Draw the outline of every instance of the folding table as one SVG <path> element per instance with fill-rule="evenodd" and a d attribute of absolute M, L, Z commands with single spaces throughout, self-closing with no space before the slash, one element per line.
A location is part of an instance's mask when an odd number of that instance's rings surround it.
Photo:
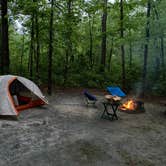
<path fill-rule="evenodd" d="M 102 114 L 101 118 L 104 118 L 112 120 L 114 119 L 118 120 L 118 117 L 116 113 L 117 110 L 119 105 L 120 105 L 120 99 L 119 101 L 109 100 L 111 101 L 106 100 L 102 102 L 103 106 L 104 106 L 104 110 Z M 107 91 L 113 96 L 121 97 L 125 97 L 126 95 L 121 89 L 120 87 L 116 86 L 109 86 L 108 88 L 107 86 Z"/>
<path fill-rule="evenodd" d="M 101 116 L 101 118 L 109 119 L 110 120 L 114 120 L 114 119 L 118 120 L 118 117 L 116 113 L 117 110 L 119 105 L 120 105 L 120 102 L 118 101 L 113 102 L 115 101 L 103 101 L 102 103 L 104 107 L 104 110 Z"/>

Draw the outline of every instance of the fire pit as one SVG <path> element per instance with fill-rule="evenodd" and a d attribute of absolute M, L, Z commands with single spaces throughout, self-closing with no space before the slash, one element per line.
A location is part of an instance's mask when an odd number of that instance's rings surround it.
<path fill-rule="evenodd" d="M 145 104 L 141 101 L 131 99 L 125 102 L 121 105 L 120 105 L 118 109 L 123 112 L 132 113 L 141 113 L 145 112 L 144 105 Z"/>

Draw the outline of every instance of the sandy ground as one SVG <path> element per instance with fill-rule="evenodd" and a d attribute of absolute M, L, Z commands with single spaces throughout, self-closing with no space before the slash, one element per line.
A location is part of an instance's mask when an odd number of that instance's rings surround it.
<path fill-rule="evenodd" d="M 83 96 L 80 92 L 72 93 L 60 91 L 51 97 L 49 97 L 50 105 L 39 108 L 31 109 L 21 112 L 18 118 L 18 121 L 0 119 L 0 166 L 127 166 L 166 166 L 166 115 L 164 114 L 165 108 L 156 104 L 150 103 L 145 103 L 146 112 L 139 114 L 129 114 L 122 112 L 117 112 L 119 120 L 110 121 L 105 119 L 99 119 L 103 111 L 103 107 L 101 103 L 97 102 L 96 107 L 85 105 Z M 103 96 L 99 92 L 98 96 Z"/>

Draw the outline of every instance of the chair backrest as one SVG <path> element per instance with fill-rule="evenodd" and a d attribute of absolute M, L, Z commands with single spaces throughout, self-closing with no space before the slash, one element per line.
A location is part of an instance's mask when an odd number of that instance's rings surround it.
<path fill-rule="evenodd" d="M 83 94 L 85 95 L 85 98 L 86 96 L 89 100 L 96 101 L 97 101 L 97 98 L 93 95 L 86 91 L 85 90 Z"/>
<path fill-rule="evenodd" d="M 107 87 L 107 90 L 111 95 L 115 96 L 124 97 L 127 95 L 118 87 L 117 86 L 113 87 L 109 86 L 111 87 Z"/>

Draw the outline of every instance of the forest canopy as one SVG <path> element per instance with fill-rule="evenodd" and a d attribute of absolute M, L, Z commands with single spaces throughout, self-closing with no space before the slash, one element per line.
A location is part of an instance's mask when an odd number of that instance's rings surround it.
<path fill-rule="evenodd" d="M 21 75 L 29 78 L 41 85 L 46 85 L 48 88 L 48 93 L 51 94 L 52 86 L 77 87 L 104 88 L 109 85 L 116 85 L 120 86 L 127 91 L 135 91 L 141 94 L 149 93 L 156 95 L 165 95 L 166 91 L 165 48 L 166 18 L 165 10 L 166 6 L 166 0 L 72 0 L 7 0 L 1 0 L 1 18 L 0 22 L 1 26 L 0 59 L 0 70 L 1 74 L 12 74 Z"/>

